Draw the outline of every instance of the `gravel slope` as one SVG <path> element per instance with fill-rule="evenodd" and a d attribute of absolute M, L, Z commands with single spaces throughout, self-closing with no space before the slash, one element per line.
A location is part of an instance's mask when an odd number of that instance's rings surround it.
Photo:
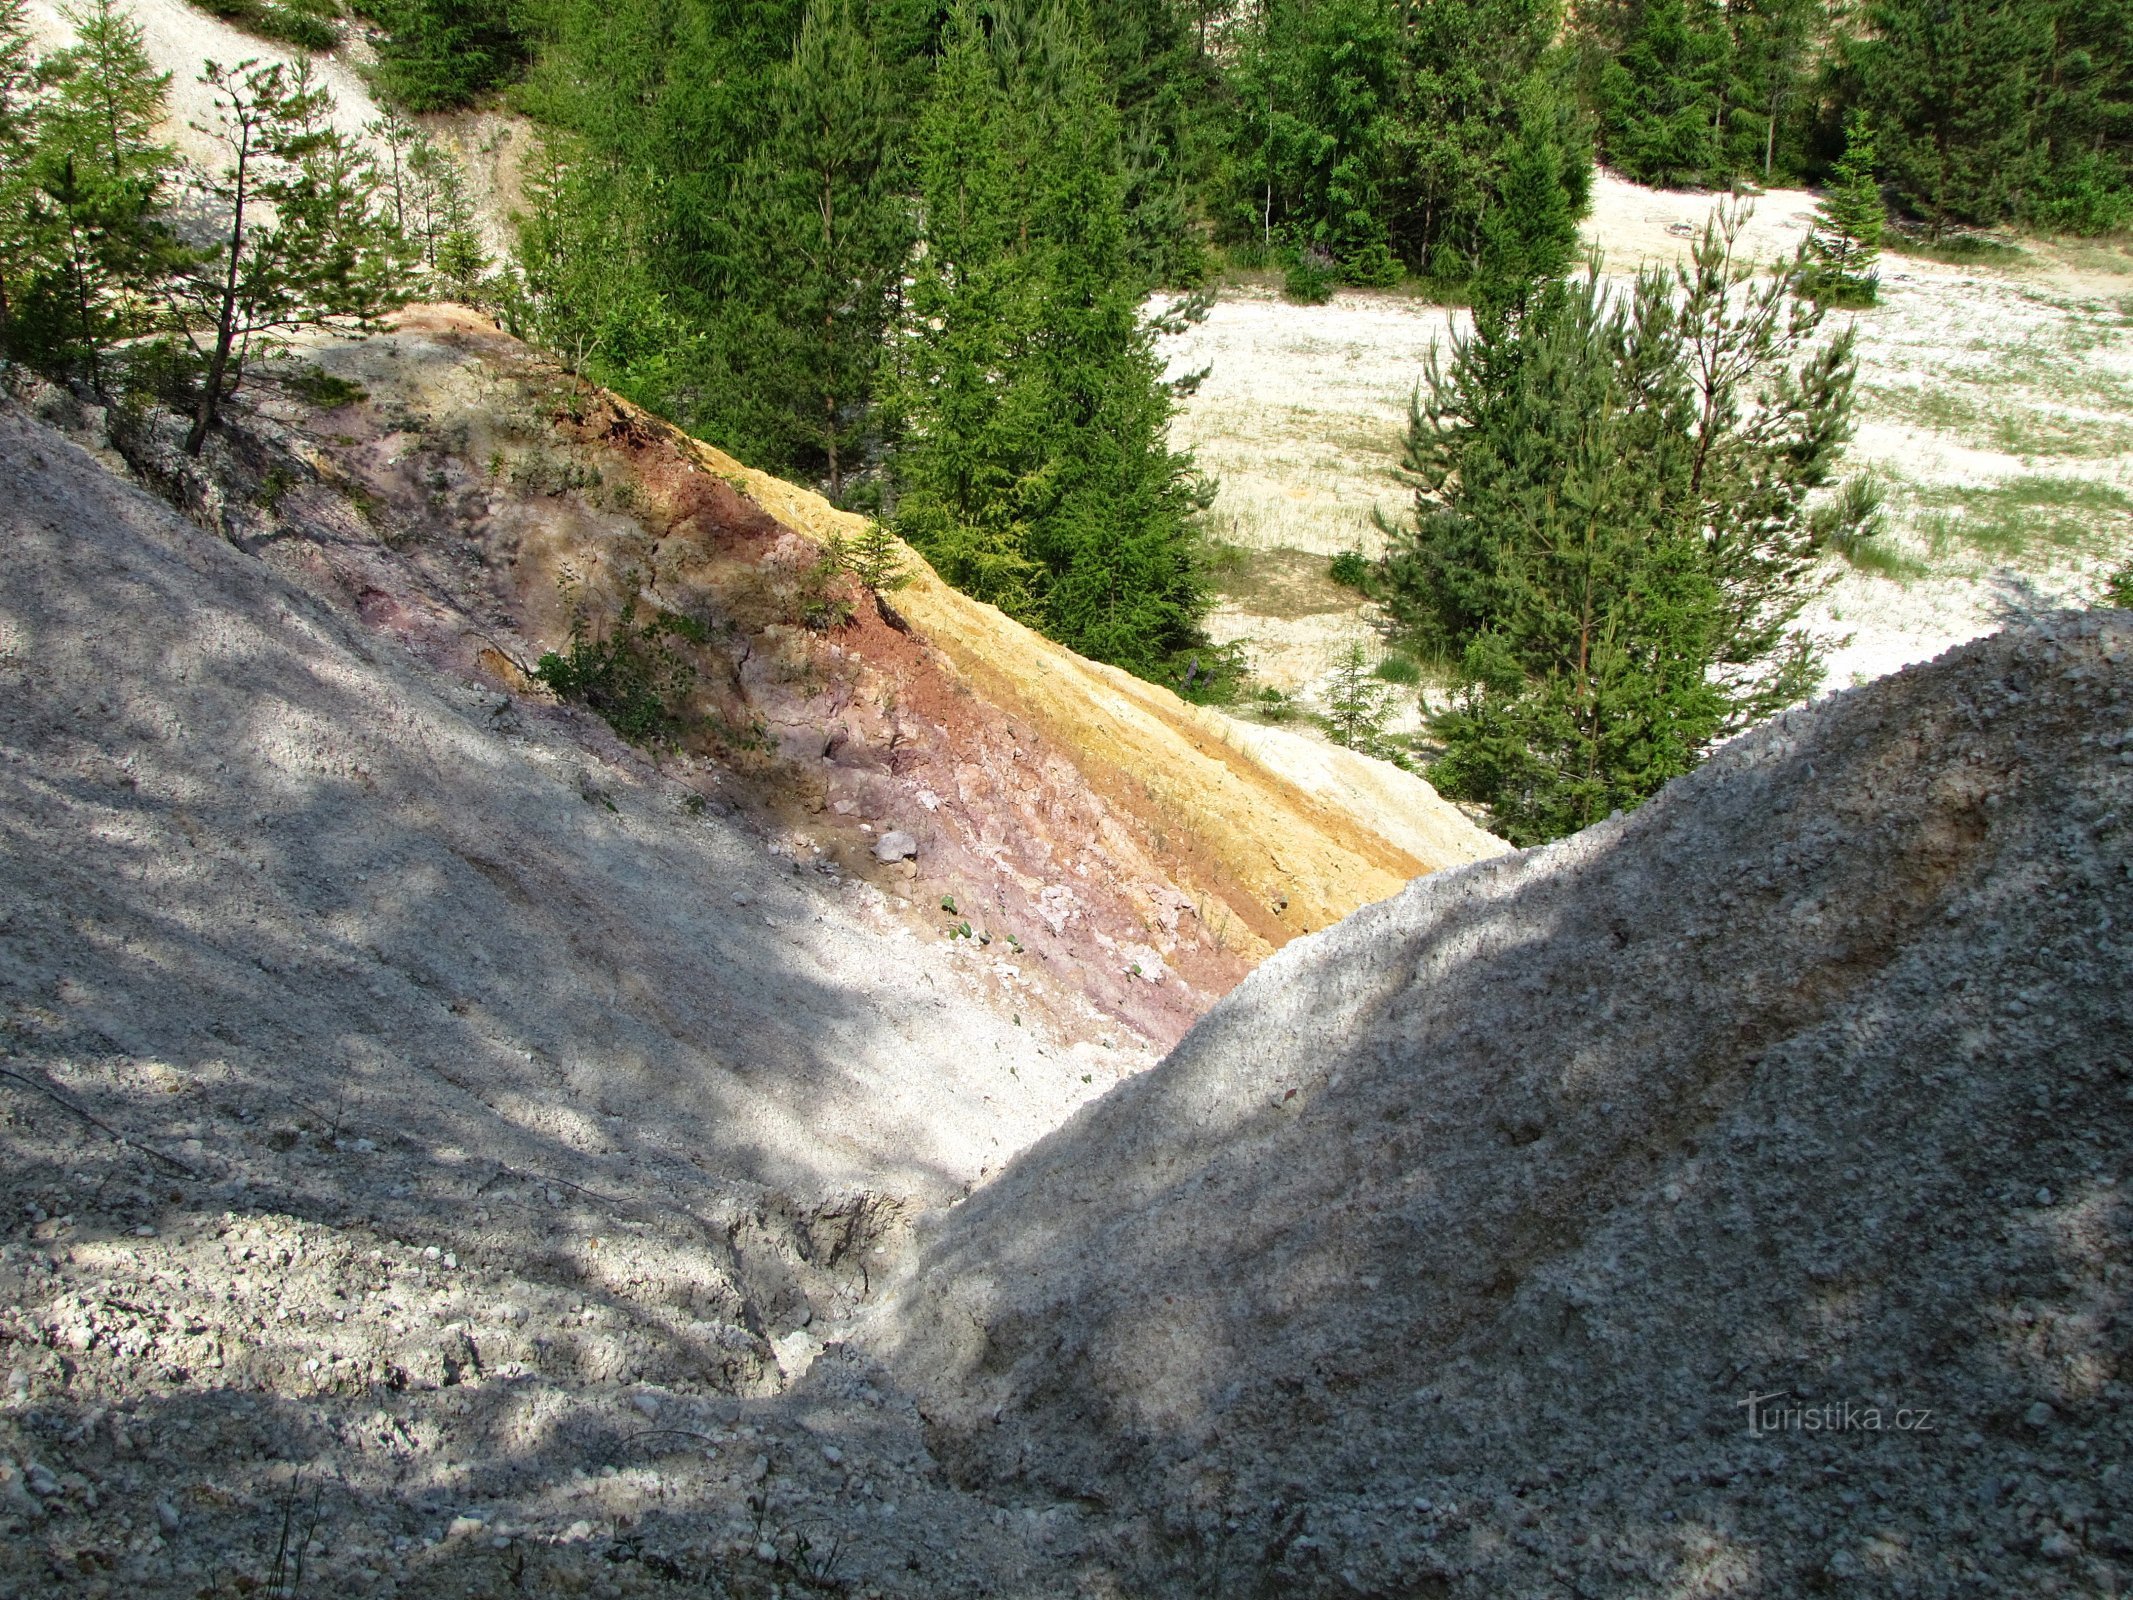
<path fill-rule="evenodd" d="M 2133 796 L 2133 616 L 2100 612 L 2010 631 L 1753 733 L 1637 813 L 1551 847 L 1435 876 L 1275 956 L 1207 1016 L 1161 1066 L 1088 1108 L 931 1232 L 914 1274 L 873 1336 L 911 1386 L 958 1475 L 1140 1508 L 1164 1527 L 1138 1575 L 1148 1592 L 1524 1595 L 1799 1594 L 1840 1583 L 1889 1594 L 2119 1593 L 2133 1573 L 2133 1484 L 2126 1481 L 2129 1213 L 2124 1185 L 2133 1054 L 2127 983 Z"/>

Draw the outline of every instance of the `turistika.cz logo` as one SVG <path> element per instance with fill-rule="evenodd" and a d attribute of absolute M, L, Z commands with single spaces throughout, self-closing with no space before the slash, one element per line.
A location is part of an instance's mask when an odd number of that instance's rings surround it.
<path fill-rule="evenodd" d="M 1794 1399 L 1790 1391 L 1778 1391 L 1753 1395 L 1735 1403 L 1747 1412 L 1748 1433 L 1752 1437 L 1786 1433 L 1898 1432 L 1903 1433 L 1929 1433 L 1937 1431 L 1932 1408 L 1902 1406 L 1889 1411 L 1877 1405 L 1847 1401 L 1810 1404 Z"/>

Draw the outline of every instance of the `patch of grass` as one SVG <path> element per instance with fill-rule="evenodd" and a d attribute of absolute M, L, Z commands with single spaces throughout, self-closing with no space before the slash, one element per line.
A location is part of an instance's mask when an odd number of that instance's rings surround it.
<path fill-rule="evenodd" d="M 1219 595 L 1254 615 L 1285 620 L 1352 611 L 1358 603 L 1355 591 L 1335 581 L 1329 573 L 1326 558 L 1296 549 L 1278 549 L 1241 551 L 1242 559 L 1231 571 L 1211 573 L 1213 585 Z"/>
<path fill-rule="evenodd" d="M 283 386 L 312 406 L 326 410 L 337 409 L 362 402 L 368 398 L 367 392 L 361 385 L 330 373 L 314 365 L 302 365 L 282 377 Z"/>
<path fill-rule="evenodd" d="M 2133 275 L 2133 241 L 2122 237 L 2114 239 L 2078 239 L 2064 241 L 2061 251 L 2067 265 L 2075 270 L 2114 275 Z"/>
<path fill-rule="evenodd" d="M 599 468 L 584 466 L 575 461 L 538 449 L 520 455 L 509 467 L 510 481 L 517 487 L 552 499 L 572 490 L 599 487 L 604 480 Z"/>
<path fill-rule="evenodd" d="M 1908 583 L 1926 575 L 1929 569 L 1925 562 L 1882 537 L 1849 540 L 1839 546 L 1840 552 L 1850 566 L 1863 573 L 1901 583 Z"/>
<path fill-rule="evenodd" d="M 1916 523 L 1936 558 L 1960 547 L 1994 558 L 2019 558 L 2049 551 L 2068 552 L 2094 546 L 2109 523 L 2133 516 L 2133 497 L 2110 485 L 2091 480 L 2027 474 L 1993 486 L 1977 488 L 1934 488 L 1917 491 L 1913 499 L 1923 512 Z"/>
<path fill-rule="evenodd" d="M 1864 395 L 1864 411 L 1955 437 L 1965 444 L 2029 459 L 2099 459 L 2133 452 L 2133 423 L 2069 415 L 2009 401 L 1988 404 L 1956 387 L 1896 386 L 1870 388 Z M 2109 380 L 2102 380 L 2096 387 L 2112 388 Z"/>
<path fill-rule="evenodd" d="M 1886 252 L 1951 265 L 1966 266 L 1973 265 L 2011 267 L 2027 263 L 2032 259 L 2028 251 L 2010 242 L 1979 234 L 1948 233 L 1935 240 L 1920 234 L 1910 234 L 1892 229 L 1884 236 L 1883 247 Z"/>
<path fill-rule="evenodd" d="M 1293 698 L 1277 688 L 1265 685 L 1246 700 L 1241 708 L 1258 720 L 1276 724 L 1289 722 L 1301 714 L 1301 709 Z"/>
<path fill-rule="evenodd" d="M 1387 683 L 1410 687 L 1417 686 L 1422 682 L 1423 672 L 1421 663 L 1411 656 L 1400 652 L 1391 652 L 1379 661 L 1374 669 L 1376 677 Z"/>

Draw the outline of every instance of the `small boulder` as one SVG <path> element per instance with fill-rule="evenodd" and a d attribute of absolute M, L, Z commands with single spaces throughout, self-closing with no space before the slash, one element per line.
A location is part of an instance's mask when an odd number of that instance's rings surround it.
<path fill-rule="evenodd" d="M 918 852 L 917 842 L 913 836 L 901 830 L 892 830 L 881 835 L 874 844 L 873 852 L 877 860 L 887 864 L 915 857 Z"/>
<path fill-rule="evenodd" d="M 1130 976 L 1152 985 L 1160 985 L 1168 974 L 1169 970 L 1160 952 L 1147 944 L 1129 943 L 1120 946 L 1118 954 L 1122 968 Z"/>

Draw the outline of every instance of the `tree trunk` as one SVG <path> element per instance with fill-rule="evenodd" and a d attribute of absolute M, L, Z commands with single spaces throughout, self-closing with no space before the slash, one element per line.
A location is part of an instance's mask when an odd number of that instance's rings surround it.
<path fill-rule="evenodd" d="M 237 291 L 244 236 L 244 214 L 247 201 L 249 126 L 244 129 L 237 150 L 228 261 L 218 311 L 215 349 L 208 366 L 207 378 L 195 410 L 195 417 L 183 448 L 188 456 L 199 457 L 208 434 L 219 419 L 219 405 L 235 338 Z"/>

